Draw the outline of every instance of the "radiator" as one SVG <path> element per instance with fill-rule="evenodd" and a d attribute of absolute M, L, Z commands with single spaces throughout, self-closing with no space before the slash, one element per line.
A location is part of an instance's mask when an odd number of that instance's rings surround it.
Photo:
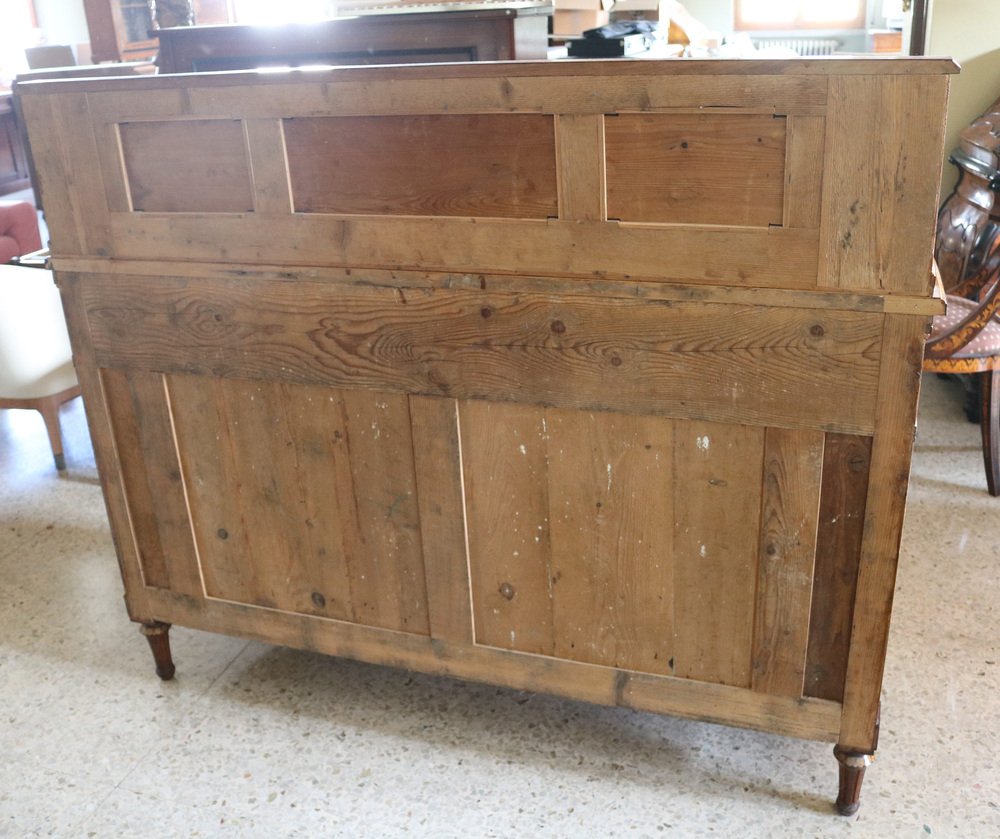
<path fill-rule="evenodd" d="M 835 39 L 825 38 L 791 37 L 787 38 L 767 38 L 753 39 L 754 46 L 758 49 L 777 47 L 792 49 L 800 56 L 817 56 L 834 54 L 841 46 L 841 42 Z"/>

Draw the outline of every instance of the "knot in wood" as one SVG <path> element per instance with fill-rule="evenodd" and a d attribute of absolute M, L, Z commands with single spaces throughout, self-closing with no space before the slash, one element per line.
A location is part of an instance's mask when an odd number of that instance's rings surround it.
<path fill-rule="evenodd" d="M 515 595 L 515 589 L 510 583 L 505 582 L 500 585 L 499 590 L 500 594 L 507 600 L 512 600 Z"/>
<path fill-rule="evenodd" d="M 490 307 L 483 307 L 480 312 L 481 316 L 485 319 L 489 319 L 493 314 L 493 309 Z"/>
<path fill-rule="evenodd" d="M 552 332 L 557 334 L 561 334 L 565 332 L 566 328 L 563 322 L 559 320 L 552 321 L 551 328 Z"/>
<path fill-rule="evenodd" d="M 823 337 L 825 334 L 825 330 L 823 326 L 819 324 L 814 324 L 810 329 L 810 333 L 815 337 Z"/>
<path fill-rule="evenodd" d="M 326 603 L 325 597 L 322 593 L 318 592 L 313 592 L 311 595 L 311 599 L 313 603 L 317 608 L 321 608 L 325 607 Z"/>
<path fill-rule="evenodd" d="M 224 528 L 219 528 L 217 531 L 217 535 L 220 539 L 224 540 L 228 539 L 228 531 Z"/>

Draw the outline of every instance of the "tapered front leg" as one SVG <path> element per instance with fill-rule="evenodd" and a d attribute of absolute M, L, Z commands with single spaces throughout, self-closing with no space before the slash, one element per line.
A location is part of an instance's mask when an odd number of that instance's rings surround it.
<path fill-rule="evenodd" d="M 839 745 L 834 748 L 834 754 L 839 763 L 839 792 L 835 807 L 841 815 L 848 816 L 857 812 L 860 806 L 860 793 L 866 769 L 873 759 L 871 755 L 843 750 Z"/>
<path fill-rule="evenodd" d="M 169 641 L 169 634 L 170 624 L 157 621 L 149 621 L 141 624 L 140 631 L 147 639 L 154 658 L 157 675 L 164 681 L 172 679 L 175 673 L 175 668 L 172 658 Z"/>

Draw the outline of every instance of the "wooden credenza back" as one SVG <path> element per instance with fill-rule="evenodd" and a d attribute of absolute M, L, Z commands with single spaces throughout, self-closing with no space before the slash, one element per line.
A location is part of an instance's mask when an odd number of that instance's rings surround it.
<path fill-rule="evenodd" d="M 932 312 L 930 265 L 949 63 L 941 60 L 815 60 L 780 62 L 612 62 L 349 69 L 311 73 L 203 75 L 25 85 L 22 94 L 52 234 L 55 270 L 65 299 L 132 618 L 165 621 L 424 670 L 838 742 L 864 752 L 872 750 L 912 436 L 923 331 Z"/>

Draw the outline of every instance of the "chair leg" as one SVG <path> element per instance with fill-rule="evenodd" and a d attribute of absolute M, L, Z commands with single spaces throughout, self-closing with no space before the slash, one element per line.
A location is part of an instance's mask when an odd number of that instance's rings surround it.
<path fill-rule="evenodd" d="M 37 407 L 44 420 L 57 471 L 63 471 L 66 467 L 62 444 L 59 416 L 59 402 L 52 397 L 40 400 Z"/>
<path fill-rule="evenodd" d="M 982 395 L 980 424 L 981 428 L 984 463 L 989 494 L 993 496 L 1000 496 L 1000 369 L 980 374 Z"/>

